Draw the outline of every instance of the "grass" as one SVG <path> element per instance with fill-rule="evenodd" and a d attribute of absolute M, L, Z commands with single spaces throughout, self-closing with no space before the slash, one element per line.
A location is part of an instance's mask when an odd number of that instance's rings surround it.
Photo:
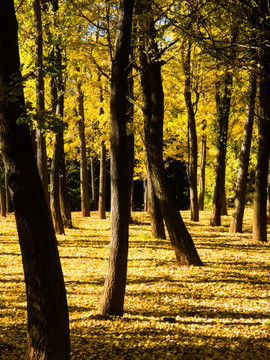
<path fill-rule="evenodd" d="M 243 234 L 232 235 L 228 233 L 229 216 L 223 217 L 223 226 L 215 228 L 208 226 L 210 213 L 206 211 L 200 214 L 200 224 L 189 221 L 189 212 L 181 212 L 193 238 L 204 265 L 203 267 L 178 267 L 172 250 L 168 240 L 157 240 L 150 236 L 149 217 L 144 213 L 134 213 L 134 222 L 130 227 L 130 242 L 127 285 L 125 303 L 125 314 L 122 319 L 100 320 L 95 317 L 102 289 L 107 266 L 110 231 L 110 219 L 98 220 L 95 213 L 91 213 L 91 218 L 83 218 L 77 213 L 72 214 L 76 229 L 66 231 L 65 236 L 58 236 L 59 249 L 66 285 L 70 316 L 71 344 L 71 358 L 78 360 L 103 359 L 159 359 L 202 360 L 210 359 L 265 360 L 270 359 L 270 270 L 269 245 L 257 245 L 252 243 L 251 226 L 251 209 L 246 212 Z M 0 360 L 22 359 L 26 332 L 26 312 L 25 291 L 20 253 L 13 214 L 0 219 Z"/>

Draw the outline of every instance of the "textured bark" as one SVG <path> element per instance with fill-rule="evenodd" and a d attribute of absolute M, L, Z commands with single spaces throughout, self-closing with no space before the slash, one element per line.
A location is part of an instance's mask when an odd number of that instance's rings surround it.
<path fill-rule="evenodd" d="M 89 217 L 90 215 L 90 204 L 89 197 L 88 178 L 89 178 L 87 166 L 86 150 L 85 133 L 85 127 L 84 104 L 84 94 L 81 88 L 81 84 L 78 84 L 78 94 L 79 116 L 80 118 L 78 122 L 79 132 L 79 136 L 80 158 L 80 178 L 81 200 L 81 210 L 82 216 Z"/>
<path fill-rule="evenodd" d="M 41 128 L 43 120 L 45 107 L 44 90 L 44 81 L 43 58 L 43 36 L 41 14 L 41 9 L 40 0 L 33 0 L 34 17 L 35 37 L 35 63 L 36 71 L 35 69 L 36 91 L 36 110 L 39 121 L 36 131 L 36 149 L 37 163 L 44 191 L 48 203 L 49 205 L 48 178 L 47 159 L 46 144 L 46 140 Z"/>
<path fill-rule="evenodd" d="M 38 360 L 42 359 L 59 360 L 66 360 L 70 358 L 69 351 L 70 347 L 67 304 L 63 276 L 53 226 L 39 175 L 28 126 L 16 124 L 24 106 L 23 90 L 20 84 L 17 26 L 13 1 L 1 2 L 0 12 L 0 142 L 13 204 L 14 208 L 24 271 L 27 297 L 27 312 L 28 320 L 27 335 L 26 360 Z M 21 90 L 21 94 L 17 96 L 17 101 L 9 101 L 10 92 L 15 88 Z"/>
<path fill-rule="evenodd" d="M 269 105 L 270 83 L 270 54 L 269 41 L 270 35 L 269 24 L 262 20 L 259 24 L 261 28 L 260 33 L 261 38 L 260 41 L 261 46 L 259 56 L 260 71 L 259 78 L 259 105 L 260 109 L 259 124 L 259 143 L 257 160 L 256 177 L 255 182 L 254 205 L 253 228 L 253 242 L 267 242 L 267 217 L 266 213 L 267 197 L 267 187 L 268 165 L 270 140 L 269 142 L 270 134 L 270 110 Z M 263 19 L 269 19 L 270 14 L 269 9 L 269 4 L 267 0 L 261 0 L 260 5 L 260 11 Z"/>
<path fill-rule="evenodd" d="M 190 204 L 191 220 L 195 221 L 199 221 L 199 210 L 197 188 L 197 162 L 198 153 L 196 123 L 195 117 L 194 106 L 192 102 L 191 83 L 191 43 L 190 39 L 185 41 L 183 50 L 182 59 L 183 68 L 185 76 L 185 81 L 184 94 L 188 115 L 188 127 L 190 135 L 190 160 L 188 172 L 188 176 L 190 193 Z"/>
<path fill-rule="evenodd" d="M 204 210 L 204 205 L 205 187 L 205 177 L 206 157 L 206 143 L 207 141 L 206 136 L 204 132 L 206 127 L 206 122 L 205 122 L 202 129 L 203 133 L 201 143 L 201 155 L 200 174 L 200 183 L 199 202 L 199 210 Z"/>
<path fill-rule="evenodd" d="M 63 132 L 59 134 L 60 138 L 59 140 L 60 142 L 60 153 L 59 174 L 59 186 L 60 206 L 61 214 L 64 227 L 71 228 L 69 229 L 73 228 L 72 222 L 71 209 L 70 200 L 69 196 L 67 183 L 66 166 L 65 160 L 64 145 Z"/>
<path fill-rule="evenodd" d="M 60 201 L 60 150 L 60 143 L 62 134 L 56 134 L 54 141 L 53 156 L 51 164 L 50 198 L 50 203 L 51 213 L 56 234 L 64 234 L 64 226 L 61 212 Z"/>
<path fill-rule="evenodd" d="M 96 210 L 97 208 L 97 200 L 95 184 L 94 167 L 94 161 L 92 156 L 90 160 L 91 172 L 91 193 L 92 197 L 91 197 L 93 204 L 93 209 Z"/>
<path fill-rule="evenodd" d="M 133 0 L 121 0 L 120 5 L 116 36 L 115 51 L 112 63 L 111 88 L 110 108 L 111 112 L 110 124 L 111 128 L 111 237 L 108 268 L 98 313 L 103 315 L 110 314 L 122 316 L 123 315 L 127 268 L 128 244 L 128 233 L 130 210 L 130 194 L 128 190 L 128 183 L 127 179 L 128 175 L 126 122 L 127 73 L 130 45 L 133 8 Z"/>
<path fill-rule="evenodd" d="M 153 19 L 149 10 L 151 7 L 151 1 L 140 2 L 137 10 L 140 15 L 141 22 L 140 26 L 144 34 L 141 40 L 140 58 L 142 71 L 141 74 L 141 82 L 143 91 L 144 105 L 144 119 L 145 143 L 151 181 L 156 196 L 158 200 L 161 211 L 166 224 L 172 246 L 174 249 L 179 265 L 202 265 L 202 264 L 191 237 L 185 226 L 177 206 L 176 200 L 169 187 L 165 171 L 162 154 L 163 148 L 163 131 L 164 99 L 161 75 L 161 63 L 159 57 Z M 149 16 L 144 15 L 149 12 Z"/>
<path fill-rule="evenodd" d="M 233 78 L 232 73 L 226 72 L 223 80 L 224 84 L 223 94 L 221 87 L 221 82 L 219 79 L 216 83 L 216 96 L 217 118 L 218 131 L 217 140 L 217 153 L 216 168 L 215 183 L 213 201 L 211 218 L 210 225 L 215 226 L 221 225 L 222 204 L 225 188 L 226 157 L 227 146 L 228 128 L 229 117 L 231 101 L 231 95 Z"/>
<path fill-rule="evenodd" d="M 151 232 L 154 237 L 162 239 L 166 239 L 164 223 L 162 214 L 161 209 L 160 209 L 158 200 L 156 197 L 151 181 L 149 173 L 149 171 L 147 171 L 148 175 L 147 177 L 148 195 L 148 199 L 149 211 L 151 228 Z"/>
<path fill-rule="evenodd" d="M 102 141 L 100 149 L 100 167 L 99 188 L 99 193 L 98 214 L 98 218 L 101 219 L 106 219 L 106 147 L 104 143 L 104 141 Z"/>
<path fill-rule="evenodd" d="M 243 218 L 244 214 L 246 191 L 246 187 L 248 172 L 249 161 L 253 126 L 255 109 L 256 89 L 256 76 L 256 70 L 253 69 L 250 74 L 248 96 L 248 104 L 246 110 L 246 114 L 244 126 L 244 130 L 241 148 L 240 161 L 236 184 L 236 194 L 234 204 L 234 209 L 230 225 L 229 232 L 233 233 L 242 232 Z"/>

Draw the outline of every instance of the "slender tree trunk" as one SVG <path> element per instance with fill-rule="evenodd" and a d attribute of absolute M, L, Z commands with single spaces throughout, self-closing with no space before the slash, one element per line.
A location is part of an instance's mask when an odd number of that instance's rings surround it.
<path fill-rule="evenodd" d="M 266 22 L 262 21 L 260 24 L 261 27 L 260 32 L 261 37 L 260 42 L 261 47 L 259 57 L 260 68 L 259 89 L 259 105 L 260 109 L 259 124 L 259 142 L 257 162 L 255 185 L 254 202 L 253 229 L 253 242 L 267 242 L 267 217 L 266 213 L 267 197 L 267 183 L 268 169 L 270 138 L 270 110 L 269 105 L 270 83 L 270 54 L 269 41 L 270 33 L 269 28 Z M 264 20 L 270 17 L 269 9 L 269 4 L 267 0 L 261 0 L 260 5 L 260 10 Z"/>
<path fill-rule="evenodd" d="M 205 178 L 206 158 L 206 143 L 207 141 L 205 133 L 206 123 L 207 122 L 204 122 L 202 130 L 203 132 L 201 144 L 201 155 L 200 174 L 200 183 L 199 202 L 199 210 L 204 210 L 204 206 L 205 188 Z"/>
<path fill-rule="evenodd" d="M 191 89 L 191 73 L 190 69 L 191 65 L 191 40 L 189 39 L 185 41 L 182 58 L 182 62 L 185 76 L 185 84 L 184 93 L 185 101 L 188 113 L 188 126 L 190 134 L 191 145 L 190 150 L 190 165 L 188 173 L 189 184 L 190 194 L 190 202 L 191 220 L 195 221 L 199 221 L 199 208 L 198 204 L 197 183 L 197 158 L 198 154 L 197 145 L 197 136 L 195 116 L 194 107 L 192 102 Z"/>
<path fill-rule="evenodd" d="M 87 166 L 86 150 L 85 135 L 85 127 L 84 104 L 84 94 L 81 88 L 81 84 L 78 84 L 78 96 L 79 114 L 80 118 L 78 122 L 79 129 L 80 151 L 80 177 L 81 199 L 81 210 L 82 216 L 89 217 L 90 215 L 90 204 L 89 197 L 88 178 L 89 178 Z"/>
<path fill-rule="evenodd" d="M 127 267 L 128 245 L 128 233 L 130 210 L 130 194 L 127 181 L 128 173 L 127 145 L 126 124 L 127 69 L 129 60 L 133 7 L 134 5 L 132 0 L 121 0 L 120 5 L 116 36 L 115 51 L 112 63 L 111 88 L 111 97 L 110 101 L 111 117 L 110 123 L 111 125 L 111 237 L 108 268 L 98 313 L 103 315 L 110 314 L 122 316 L 123 314 Z"/>
<path fill-rule="evenodd" d="M 102 141 L 100 149 L 100 168 L 99 189 L 99 195 L 98 214 L 98 218 L 101 219 L 106 219 L 106 147 L 104 141 Z"/>
<path fill-rule="evenodd" d="M 0 4 L 0 87 L 1 91 L 0 102 L 0 143 L 14 208 L 21 252 L 26 285 L 28 326 L 27 327 L 27 344 L 25 360 L 34 360 L 46 359 L 55 360 L 68 360 L 70 347 L 67 304 L 63 276 L 53 226 L 41 182 L 32 145 L 29 129 L 27 125 L 17 125 L 17 120 L 20 116 L 24 105 L 23 91 L 19 67 L 20 63 L 18 49 L 17 26 L 13 1 L 5 1 Z M 9 101 L 10 91 L 14 88 L 22 90 L 16 102 Z"/>
<path fill-rule="evenodd" d="M 51 164 L 51 179 L 50 184 L 51 182 L 50 193 L 50 204 L 52 217 L 55 230 L 56 234 L 64 234 L 64 226 L 62 217 L 61 213 L 60 202 L 60 149 L 60 143 L 61 139 L 60 138 L 62 134 L 56 134 L 54 142 L 53 158 Z"/>
<path fill-rule="evenodd" d="M 97 201 L 95 185 L 94 167 L 94 161 L 92 156 L 90 159 L 91 175 L 91 185 L 92 199 L 94 210 L 98 209 L 97 208 Z"/>
<path fill-rule="evenodd" d="M 252 69 L 250 74 L 248 96 L 248 104 L 246 110 L 246 116 L 244 126 L 244 130 L 242 143 L 241 148 L 240 161 L 237 179 L 236 184 L 236 194 L 234 204 L 234 209 L 230 225 L 229 232 L 234 233 L 238 232 L 242 233 L 242 228 L 244 212 L 245 204 L 246 190 L 246 186 L 248 171 L 250 152 L 255 109 L 256 91 L 256 70 Z"/>
<path fill-rule="evenodd" d="M 268 171 L 267 188 L 267 222 L 269 225 L 270 221 L 270 157 L 269 155 L 268 167 Z"/>
<path fill-rule="evenodd" d="M 222 204 L 225 188 L 226 155 L 227 148 L 228 126 L 230 109 L 231 101 L 231 95 L 233 78 L 231 73 L 226 72 L 224 78 L 224 90 L 221 96 L 221 82 L 219 79 L 216 83 L 216 95 L 217 117 L 218 133 L 217 146 L 217 150 L 216 171 L 214 192 L 212 210 L 210 225 L 215 226 L 221 225 Z"/>
<path fill-rule="evenodd" d="M 137 9 L 140 15 L 141 28 L 145 35 L 141 40 L 142 44 L 140 54 L 141 66 L 142 70 L 141 77 L 141 82 L 143 91 L 144 105 L 144 119 L 145 143 L 151 181 L 156 196 L 158 200 L 161 211 L 166 224 L 172 246 L 175 252 L 177 260 L 180 265 L 202 265 L 201 261 L 195 247 L 190 235 L 186 228 L 178 209 L 176 201 L 169 187 L 165 171 L 162 154 L 163 148 L 163 131 L 164 99 L 161 75 L 161 64 L 157 47 L 156 38 L 153 19 L 150 10 L 151 6 L 150 2 L 140 2 Z M 144 14 L 148 13 L 149 17 Z"/>
<path fill-rule="evenodd" d="M 60 134 L 59 132 L 60 142 L 60 154 L 59 175 L 59 186 L 60 206 L 61 214 L 64 227 L 71 228 L 69 229 L 73 228 L 72 222 L 71 209 L 70 200 L 68 192 L 67 180 L 66 167 L 65 159 L 64 146 L 63 132 L 61 132 Z"/>
<path fill-rule="evenodd" d="M 2 217 L 6 217 L 6 213 L 5 200 L 3 188 L 2 177 L 2 170 L 0 166 L 0 205 L 1 215 Z"/>
<path fill-rule="evenodd" d="M 36 68 L 35 72 L 36 86 L 36 111 L 39 117 L 41 123 L 38 124 L 36 131 L 36 147 L 37 163 L 44 191 L 48 203 L 49 205 L 48 179 L 47 158 L 46 145 L 46 141 L 45 136 L 41 129 L 42 122 L 43 122 L 45 106 L 44 91 L 44 81 L 43 58 L 43 36 L 41 14 L 41 9 L 40 0 L 33 0 L 34 17 L 35 33 L 35 56 Z"/>

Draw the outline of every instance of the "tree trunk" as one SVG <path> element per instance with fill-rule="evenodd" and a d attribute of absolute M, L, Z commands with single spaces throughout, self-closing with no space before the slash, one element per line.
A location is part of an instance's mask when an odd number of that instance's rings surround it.
<path fill-rule="evenodd" d="M 94 162 L 93 157 L 90 158 L 91 174 L 91 193 L 92 197 L 91 197 L 93 204 L 93 209 L 96 210 L 97 208 L 97 201 L 95 185 L 94 167 Z"/>
<path fill-rule="evenodd" d="M 269 155 L 268 167 L 268 171 L 267 188 L 267 222 L 269 225 L 270 221 L 270 157 Z"/>
<path fill-rule="evenodd" d="M 72 222 L 71 209 L 70 200 L 68 192 L 67 180 L 66 169 L 65 157 L 64 146 L 63 132 L 62 131 L 59 135 L 60 139 L 59 138 L 60 144 L 60 153 L 59 174 L 59 187 L 60 205 L 60 209 L 62 217 L 63 225 L 69 229 L 73 228 Z"/>
<path fill-rule="evenodd" d="M 205 186 L 205 178 L 206 158 L 206 143 L 207 141 L 205 133 L 206 123 L 206 121 L 205 120 L 202 128 L 203 136 L 202 134 L 201 149 L 201 155 L 200 174 L 200 183 L 199 202 L 199 210 L 204 210 L 204 206 Z"/>
<path fill-rule="evenodd" d="M 227 148 L 228 126 L 230 109 L 231 101 L 231 95 L 233 78 L 232 73 L 226 72 L 224 78 L 224 91 L 221 96 L 221 82 L 219 79 L 216 83 L 216 96 L 217 118 L 218 131 L 217 146 L 217 153 L 216 168 L 215 183 L 213 200 L 212 211 L 210 222 L 210 226 L 217 226 L 221 225 L 222 204 L 225 188 L 226 155 Z"/>
<path fill-rule="evenodd" d="M 50 203 L 52 217 L 55 230 L 56 234 L 64 234 L 64 226 L 62 217 L 61 213 L 60 202 L 60 151 L 61 151 L 60 147 L 60 143 L 62 134 L 58 133 L 55 137 L 54 144 L 53 156 L 51 164 L 51 170 Z"/>
<path fill-rule="evenodd" d="M 191 221 L 199 221 L 199 208 L 198 204 L 197 183 L 197 158 L 198 154 L 197 145 L 197 136 L 194 106 L 192 102 L 191 89 L 191 75 L 190 71 L 191 63 L 191 40 L 189 39 L 185 41 L 184 46 L 182 57 L 182 61 L 185 77 L 185 84 L 184 93 L 185 101 L 188 113 L 188 127 L 190 134 L 191 143 L 190 152 L 190 166 L 188 170 L 188 175 L 190 194 L 190 201 Z"/>
<path fill-rule="evenodd" d="M 80 118 L 78 122 L 79 131 L 80 155 L 80 178 L 81 200 L 81 210 L 82 216 L 86 217 L 90 217 L 90 204 L 89 197 L 88 178 L 89 178 L 87 166 L 86 150 L 85 135 L 85 127 L 84 104 L 84 94 L 81 88 L 81 84 L 78 84 L 78 96 L 79 114 Z"/>
<path fill-rule="evenodd" d="M 171 243 L 174 249 L 178 263 L 181 265 L 202 265 L 201 261 L 195 247 L 190 235 L 185 226 L 177 206 L 176 200 L 169 187 L 165 171 L 162 154 L 163 150 L 163 127 L 164 105 L 163 92 L 161 74 L 161 64 L 157 47 L 154 23 L 150 9 L 151 5 L 150 1 L 140 3 L 137 10 L 140 14 L 141 28 L 146 36 L 141 39 L 141 44 L 140 56 L 142 72 L 141 73 L 141 82 L 143 91 L 144 105 L 144 119 L 145 143 L 151 181 L 156 196 L 158 200 L 161 211 L 167 227 Z M 149 13 L 149 18 L 144 15 Z"/>
<path fill-rule="evenodd" d="M 33 360 L 47 359 L 54 360 L 68 360 L 70 347 L 68 317 L 66 297 L 63 276 L 53 226 L 39 175 L 28 126 L 15 124 L 20 116 L 24 106 L 23 90 L 21 84 L 21 78 L 19 70 L 19 60 L 17 30 L 17 25 L 13 1 L 1 2 L 0 11 L 0 87 L 1 91 L 0 104 L 0 141 L 15 214 L 20 245 L 21 249 L 27 296 L 27 312 L 28 318 L 26 360 Z M 9 101 L 12 89 L 16 89 L 17 101 Z M 21 88 L 21 95 L 17 93 Z"/>
<path fill-rule="evenodd" d="M 248 104 L 246 110 L 246 114 L 244 126 L 243 140 L 242 141 L 239 167 L 236 184 L 236 194 L 234 204 L 234 209 L 230 225 L 229 232 L 232 233 L 242 232 L 242 228 L 244 212 L 245 204 L 246 190 L 246 186 L 248 171 L 250 152 L 255 109 L 256 91 L 256 77 L 257 77 L 255 69 L 252 69 L 250 74 L 248 94 Z"/>
<path fill-rule="evenodd" d="M 7 174 L 5 170 L 5 190 L 6 206 L 6 213 L 10 213 L 11 211 L 11 203 L 9 187 Z"/>
<path fill-rule="evenodd" d="M 2 169 L 0 166 L 0 205 L 1 215 L 2 217 L 6 217 L 6 213 L 5 200 L 3 188 L 2 177 Z"/>
<path fill-rule="evenodd" d="M 260 43 L 261 47 L 259 57 L 260 70 L 259 79 L 259 109 L 260 113 L 259 120 L 259 141 L 257 163 L 255 184 L 254 205 L 253 228 L 253 242 L 267 242 L 267 218 L 266 214 L 267 194 L 267 180 L 268 172 L 270 127 L 270 113 L 269 104 L 270 82 L 270 56 L 269 41 L 270 33 L 268 23 L 262 20 L 260 24 L 261 28 L 260 35 L 261 36 Z M 267 0 L 261 0 L 260 5 L 260 10 L 264 20 L 269 18 L 269 5 Z"/>
<path fill-rule="evenodd" d="M 147 174 L 148 194 L 148 199 L 149 211 L 151 227 L 151 232 L 154 237 L 162 239 L 166 239 L 164 223 L 162 214 L 161 209 L 160 209 L 158 200 L 154 192 L 153 186 L 152 186 L 150 177 L 149 170 L 147 170 Z"/>
<path fill-rule="evenodd" d="M 40 0 L 33 0 L 34 17 L 35 33 L 35 62 L 36 68 L 35 72 L 36 88 L 36 111 L 40 122 L 37 127 L 36 132 L 36 145 L 37 163 L 44 191 L 48 203 L 49 205 L 48 178 L 47 161 L 46 144 L 46 140 L 44 134 L 41 129 L 44 116 L 45 105 L 44 92 L 44 81 L 43 58 L 43 36 L 41 14 L 41 9 Z"/>
<path fill-rule="evenodd" d="M 120 5 L 116 36 L 115 51 L 112 63 L 111 88 L 111 97 L 110 102 L 111 116 L 110 120 L 111 128 L 111 237 L 108 268 L 98 313 L 103 315 L 110 314 L 122 316 L 123 314 L 127 267 L 128 245 L 128 233 L 130 210 L 130 195 L 127 178 L 128 174 L 126 120 L 127 73 L 129 60 L 133 7 L 134 5 L 132 0 L 121 0 Z"/>
<path fill-rule="evenodd" d="M 100 153 L 100 168 L 99 189 L 99 194 L 98 213 L 98 218 L 101 219 L 106 219 L 106 147 L 104 143 L 104 141 L 101 142 Z"/>

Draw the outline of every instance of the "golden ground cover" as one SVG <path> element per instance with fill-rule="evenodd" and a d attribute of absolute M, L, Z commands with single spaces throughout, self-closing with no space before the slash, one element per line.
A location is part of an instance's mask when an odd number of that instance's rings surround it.
<path fill-rule="evenodd" d="M 270 359 L 270 270 L 269 245 L 254 245 L 251 239 L 251 209 L 245 213 L 244 234 L 232 235 L 228 233 L 230 217 L 223 217 L 224 225 L 216 228 L 208 226 L 210 213 L 205 211 L 200 214 L 201 219 L 199 224 L 189 222 L 189 212 L 181 212 L 184 218 L 204 263 L 204 267 L 191 267 L 179 268 L 176 264 L 175 257 L 168 240 L 157 240 L 150 236 L 149 217 L 144 213 L 134 213 L 134 222 L 130 227 L 130 244 L 124 318 L 102 320 L 95 317 L 102 289 L 107 266 L 110 232 L 110 219 L 98 220 L 95 213 L 91 213 L 91 219 L 83 218 L 77 213 L 72 214 L 76 229 L 66 231 L 65 236 L 58 236 L 59 248 L 66 285 L 70 316 L 71 342 L 71 358 L 77 360 L 100 359 L 159 359 L 202 360 L 210 359 L 265 360 Z M 26 309 L 25 294 L 20 253 L 13 214 L 5 218 L 0 218 L 0 360 L 22 359 L 26 332 Z"/>

